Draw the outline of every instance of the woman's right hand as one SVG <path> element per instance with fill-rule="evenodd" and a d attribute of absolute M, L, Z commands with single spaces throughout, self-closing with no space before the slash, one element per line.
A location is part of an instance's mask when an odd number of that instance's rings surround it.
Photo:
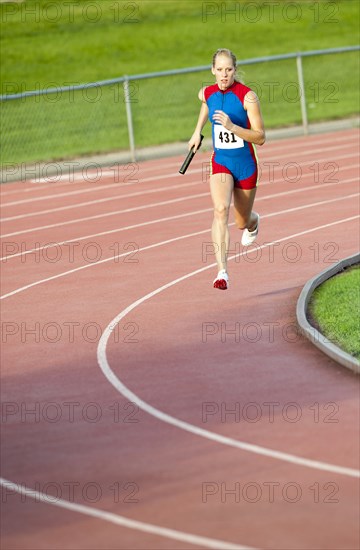
<path fill-rule="evenodd" d="M 201 136 L 200 132 L 194 132 L 188 143 L 188 149 L 191 150 L 193 146 L 194 148 L 194 152 L 196 152 L 199 147 L 201 143 Z"/>

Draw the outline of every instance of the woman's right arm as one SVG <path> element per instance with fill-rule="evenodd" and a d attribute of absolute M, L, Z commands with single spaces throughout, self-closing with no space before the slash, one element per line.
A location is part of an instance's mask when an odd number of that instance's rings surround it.
<path fill-rule="evenodd" d="M 201 132 L 208 118 L 209 113 L 207 104 L 205 100 L 204 93 L 204 87 L 199 92 L 198 96 L 202 103 L 199 115 L 197 124 L 194 132 L 188 143 L 189 150 L 194 146 L 196 152 L 201 142 Z"/>

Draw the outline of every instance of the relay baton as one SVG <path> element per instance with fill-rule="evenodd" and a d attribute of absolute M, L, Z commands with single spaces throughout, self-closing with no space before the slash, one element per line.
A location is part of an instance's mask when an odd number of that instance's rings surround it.
<path fill-rule="evenodd" d="M 196 152 L 194 150 L 194 145 L 189 152 L 181 167 L 179 171 L 180 174 L 185 174 Z M 200 147 L 204 136 L 201 134 L 200 144 L 199 145 L 198 150 Z"/>

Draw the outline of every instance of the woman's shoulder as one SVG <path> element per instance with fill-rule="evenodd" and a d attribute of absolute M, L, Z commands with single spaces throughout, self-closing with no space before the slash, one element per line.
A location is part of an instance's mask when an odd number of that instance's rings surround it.
<path fill-rule="evenodd" d="M 245 96 L 254 94 L 253 90 L 249 87 L 242 83 L 243 82 L 236 81 L 235 83 L 234 92 L 240 99 L 243 103 Z"/>
<path fill-rule="evenodd" d="M 217 84 L 212 84 L 214 85 L 204 86 L 202 89 L 202 93 L 205 101 L 209 100 L 208 99 L 213 93 L 218 91 L 219 89 Z"/>
<path fill-rule="evenodd" d="M 235 81 L 235 86 L 237 90 L 242 92 L 246 94 L 247 93 L 252 90 L 251 88 L 247 86 L 243 83 L 239 81 Z"/>

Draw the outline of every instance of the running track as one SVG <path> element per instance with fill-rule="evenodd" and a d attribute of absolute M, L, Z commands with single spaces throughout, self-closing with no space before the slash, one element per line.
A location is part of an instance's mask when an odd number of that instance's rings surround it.
<path fill-rule="evenodd" d="M 349 550 L 359 548 L 359 453 L 358 442 L 359 418 L 358 381 L 355 375 L 333 362 L 300 336 L 295 325 L 295 304 L 304 282 L 334 262 L 358 251 L 358 132 L 353 130 L 268 143 L 258 150 L 263 171 L 255 206 L 262 216 L 258 246 L 244 256 L 237 230 L 231 225 L 230 289 L 225 293 L 211 288 L 216 271 L 210 249 L 211 204 L 205 177 L 209 153 L 199 153 L 185 176 L 177 174 L 182 156 L 122 167 L 118 174 L 105 169 L 96 183 L 96 172 L 56 181 L 21 182 L 2 186 L 2 510 L 2 549 L 139 549 L 242 548 L 302 550 Z"/>

